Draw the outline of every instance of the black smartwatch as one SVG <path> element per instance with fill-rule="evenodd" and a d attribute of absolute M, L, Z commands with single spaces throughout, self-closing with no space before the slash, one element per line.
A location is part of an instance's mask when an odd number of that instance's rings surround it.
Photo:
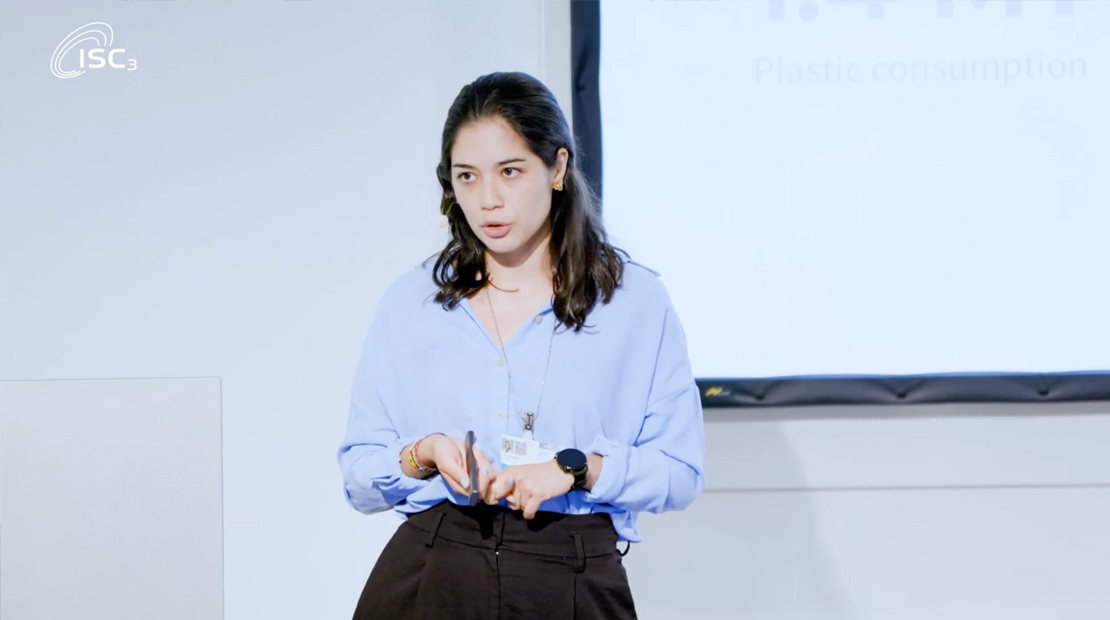
<path fill-rule="evenodd" d="M 571 488 L 573 490 L 582 489 L 586 483 L 586 476 L 588 468 L 588 461 L 586 456 L 582 451 L 575 449 L 566 449 L 557 453 L 555 459 L 560 468 L 565 472 L 574 475 L 574 482 Z"/>

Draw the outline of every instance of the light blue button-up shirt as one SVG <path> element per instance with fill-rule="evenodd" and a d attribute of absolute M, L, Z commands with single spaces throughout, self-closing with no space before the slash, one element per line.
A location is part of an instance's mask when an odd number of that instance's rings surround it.
<path fill-rule="evenodd" d="M 468 299 L 449 311 L 436 302 L 431 261 L 399 277 L 382 297 L 365 338 L 353 382 L 348 424 L 338 455 L 347 500 L 353 508 L 368 514 L 393 508 L 403 516 L 428 509 L 446 499 L 466 506 L 466 498 L 453 492 L 440 475 L 422 480 L 403 475 L 399 455 L 410 442 L 437 431 L 458 437 L 473 429 L 481 449 L 498 469 L 501 435 L 522 436 L 522 422 L 509 389 L 510 367 L 517 403 L 529 412 L 541 404 L 534 426 L 535 439 L 559 449 L 571 447 L 603 456 L 601 474 L 590 491 L 575 490 L 542 503 L 539 510 L 572 514 L 610 512 L 619 539 L 635 543 L 642 539 L 635 526 L 637 513 L 685 509 L 703 489 L 704 430 L 700 397 L 691 369 L 683 329 L 658 274 L 634 262 L 626 262 L 622 284 L 608 304 L 597 303 L 580 332 L 560 326 L 552 340 L 555 317 L 549 303 L 505 343 L 506 363 L 497 340 L 478 321 Z M 550 345 L 550 368 L 540 397 Z"/>

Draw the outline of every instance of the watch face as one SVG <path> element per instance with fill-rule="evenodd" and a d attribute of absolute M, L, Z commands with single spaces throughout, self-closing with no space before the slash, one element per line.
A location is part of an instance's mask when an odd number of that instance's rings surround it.
<path fill-rule="evenodd" d="M 559 452 L 557 456 L 560 466 L 564 467 L 571 470 L 579 470 L 587 467 L 587 459 L 584 453 L 578 450 L 570 449 Z"/>

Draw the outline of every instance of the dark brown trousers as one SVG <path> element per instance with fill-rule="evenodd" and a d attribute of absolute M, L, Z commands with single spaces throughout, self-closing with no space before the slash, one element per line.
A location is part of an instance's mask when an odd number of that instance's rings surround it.
<path fill-rule="evenodd" d="M 354 620 L 389 619 L 507 620 L 512 619 L 594 619 L 621 620 L 637 618 L 611 519 L 605 513 L 573 516 L 539 512 L 534 520 L 525 521 L 520 513 L 482 504 L 472 508 L 445 502 L 405 520 L 382 552 L 369 577 L 354 613 Z"/>

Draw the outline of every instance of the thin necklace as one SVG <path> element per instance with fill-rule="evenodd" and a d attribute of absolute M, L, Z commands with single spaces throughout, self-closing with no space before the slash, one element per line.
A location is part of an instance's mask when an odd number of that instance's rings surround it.
<path fill-rule="evenodd" d="M 505 346 L 501 333 L 488 288 L 485 289 L 487 300 L 497 335 L 502 357 L 505 361 L 508 376 L 510 391 L 516 411 L 521 417 L 523 424 L 523 431 L 525 439 L 532 440 L 533 436 L 534 425 L 542 404 L 542 398 L 550 364 L 551 353 L 557 322 L 553 321 L 553 326 L 549 343 L 543 378 L 541 382 L 539 398 L 535 412 L 526 412 L 520 407 L 515 390 L 509 360 L 506 353 Z"/>

